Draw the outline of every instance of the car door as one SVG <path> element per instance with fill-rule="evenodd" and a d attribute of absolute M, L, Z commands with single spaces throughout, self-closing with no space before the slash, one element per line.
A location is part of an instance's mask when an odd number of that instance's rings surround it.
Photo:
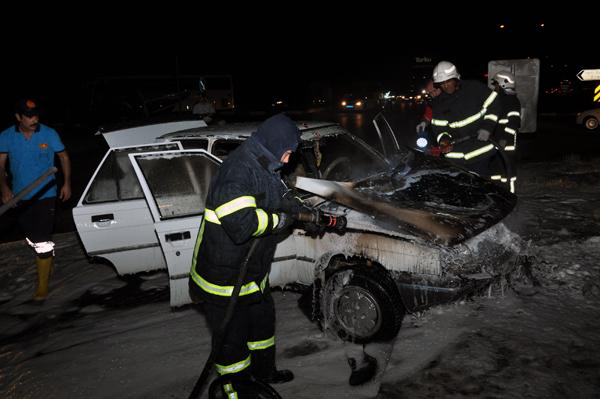
<path fill-rule="evenodd" d="M 87 186 L 73 211 L 73 215 L 76 227 L 86 251 L 89 256 L 107 259 L 120 275 L 160 269 L 167 267 L 154 230 L 153 221 L 140 185 L 130 162 L 128 153 L 181 149 L 179 142 L 166 143 L 110 148 L 104 157 Z"/>
<path fill-rule="evenodd" d="M 221 162 L 218 158 L 203 150 L 176 150 L 129 154 L 130 161 L 138 178 L 148 205 L 153 222 L 154 230 L 162 249 L 169 275 L 170 295 L 171 306 L 180 306 L 191 302 L 188 292 L 188 281 L 193 252 L 205 205 L 204 201 L 211 181 Z"/>
<path fill-rule="evenodd" d="M 205 205 L 204 201 L 212 178 L 221 163 L 220 159 L 203 150 L 183 150 L 181 151 L 166 151 L 147 153 L 133 153 L 129 155 L 130 159 L 146 198 L 154 224 L 154 228 L 162 249 L 169 275 L 170 299 L 171 306 L 180 306 L 191 302 L 188 292 L 189 273 L 196 239 L 203 215 Z M 300 277 L 298 268 L 293 267 L 297 264 L 295 237 L 297 233 L 282 238 L 276 249 L 271 272 L 270 280 L 273 285 L 283 285 L 296 281 L 312 281 Z M 309 273 L 305 270 L 303 274 L 312 276 L 312 264 Z"/>

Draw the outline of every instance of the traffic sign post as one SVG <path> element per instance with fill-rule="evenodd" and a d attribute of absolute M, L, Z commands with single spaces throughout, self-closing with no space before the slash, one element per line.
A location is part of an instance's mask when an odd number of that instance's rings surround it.
<path fill-rule="evenodd" d="M 577 76 L 579 80 L 584 81 L 596 80 L 600 80 L 600 69 L 583 69 L 575 76 Z"/>

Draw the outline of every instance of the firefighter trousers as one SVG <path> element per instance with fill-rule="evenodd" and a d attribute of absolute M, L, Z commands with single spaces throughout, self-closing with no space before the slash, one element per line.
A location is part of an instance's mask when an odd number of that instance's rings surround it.
<path fill-rule="evenodd" d="M 275 313 L 274 302 L 267 284 L 259 302 L 253 303 L 238 303 L 226 331 L 224 332 L 222 350 L 215 356 L 215 365 L 217 372 L 221 375 L 232 373 L 250 373 L 257 378 L 263 378 L 271 375 L 275 370 Z M 226 306 L 204 302 L 204 308 L 208 324 L 213 332 L 218 331 L 225 316 Z"/>

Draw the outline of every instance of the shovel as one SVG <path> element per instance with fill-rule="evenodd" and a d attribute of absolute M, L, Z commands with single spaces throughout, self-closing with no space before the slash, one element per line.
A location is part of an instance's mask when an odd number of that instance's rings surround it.
<path fill-rule="evenodd" d="M 441 218 L 430 212 L 422 210 L 398 207 L 386 202 L 368 196 L 354 189 L 356 183 L 350 182 L 340 182 L 315 179 L 304 177 L 297 177 L 294 184 L 296 188 L 309 192 L 372 216 L 377 220 L 387 225 L 392 221 L 405 223 L 432 236 L 446 244 L 456 240 L 462 236 L 462 230 L 455 226 L 450 225 Z"/>
<path fill-rule="evenodd" d="M 1 206 L 0 207 L 0 216 L 2 215 L 11 208 L 19 201 L 28 194 L 40 184 L 47 178 L 57 172 L 58 169 L 55 167 L 51 167 L 39 177 L 34 181 L 27 186 L 18 193 L 10 200 Z"/>

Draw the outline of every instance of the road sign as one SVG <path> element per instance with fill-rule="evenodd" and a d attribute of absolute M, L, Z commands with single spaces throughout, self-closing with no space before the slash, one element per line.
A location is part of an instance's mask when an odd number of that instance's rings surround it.
<path fill-rule="evenodd" d="M 600 69 L 584 69 L 579 72 L 576 76 L 582 81 L 596 80 L 600 80 Z"/>

